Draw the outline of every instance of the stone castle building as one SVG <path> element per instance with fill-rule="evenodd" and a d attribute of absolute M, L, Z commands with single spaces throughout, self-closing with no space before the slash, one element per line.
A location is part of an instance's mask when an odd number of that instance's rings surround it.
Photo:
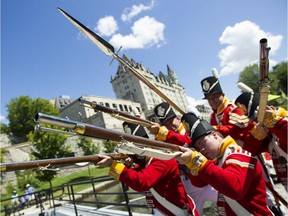
<path fill-rule="evenodd" d="M 90 95 L 82 96 L 84 99 L 96 102 L 98 104 L 114 109 L 134 115 L 132 110 L 137 110 L 142 117 L 143 118 L 153 121 L 157 121 L 154 116 L 153 110 L 155 106 L 164 100 L 159 96 L 145 84 L 141 81 L 128 69 L 123 65 L 120 62 L 115 76 L 111 77 L 110 82 L 117 99 Z M 123 120 L 119 120 L 106 113 L 92 109 L 89 105 L 80 103 L 78 99 L 73 100 L 66 96 L 61 96 L 61 97 L 50 100 L 52 104 L 60 109 L 60 116 L 71 120 L 83 122 L 103 127 L 109 129 L 122 130 L 122 126 Z M 160 71 L 158 75 L 153 74 L 148 68 L 125 55 L 122 58 L 132 66 L 155 86 L 164 94 L 173 100 L 173 102 L 179 106 L 183 111 L 186 111 L 188 104 L 186 93 L 184 87 L 180 85 L 176 74 L 167 64 L 167 74 Z M 205 115 L 209 112 L 207 107 L 199 107 L 199 111 Z"/>
<path fill-rule="evenodd" d="M 152 116 L 153 110 L 155 106 L 163 101 L 163 99 L 145 84 L 141 81 L 128 69 L 123 65 L 119 64 L 117 72 L 115 76 L 111 78 L 111 82 L 116 98 L 120 98 L 140 103 L 143 111 L 148 119 Z M 157 88 L 164 94 L 169 98 L 173 99 L 173 102 L 178 105 L 181 109 L 185 111 L 188 105 L 186 93 L 184 87 L 180 85 L 176 74 L 167 64 L 167 75 L 160 71 L 158 75 L 154 75 L 151 71 L 142 64 L 140 64 L 123 54 L 123 59 L 136 69 L 142 75 L 147 79 Z"/>

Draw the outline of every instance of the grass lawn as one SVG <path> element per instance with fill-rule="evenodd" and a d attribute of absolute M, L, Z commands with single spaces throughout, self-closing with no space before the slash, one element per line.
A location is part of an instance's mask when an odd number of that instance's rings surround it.
<path fill-rule="evenodd" d="M 92 177 L 96 177 L 107 176 L 109 168 L 98 168 L 91 166 L 88 170 L 88 166 L 85 170 L 80 171 L 64 176 L 56 176 L 52 181 L 52 187 L 56 187 L 66 183 L 73 183 L 81 181 L 89 180 Z M 73 187 L 74 193 L 76 192 L 76 193 L 85 189 L 91 187 L 91 184 L 83 184 L 78 186 L 78 185 Z M 36 191 L 38 191 L 50 188 L 50 186 L 49 182 L 43 182 L 40 186 L 36 188 Z M 1 200 L 9 198 L 13 194 L 1 194 Z M 7 203 L 10 207 L 11 205 L 10 199 L 9 201 L 1 202 L 1 210 L 4 209 L 4 205 Z M 55 197 L 62 195 L 62 191 L 57 191 L 53 193 L 54 198 Z M 18 195 L 23 195 L 23 193 L 19 193 Z M 5 213 L 1 213 L 2 216 Z"/>

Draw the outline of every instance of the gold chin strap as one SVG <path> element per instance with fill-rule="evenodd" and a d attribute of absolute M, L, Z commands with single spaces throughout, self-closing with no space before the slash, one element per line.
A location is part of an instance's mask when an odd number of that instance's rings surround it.
<path fill-rule="evenodd" d="M 185 128 L 184 124 L 181 122 L 178 128 L 178 133 L 182 135 L 185 134 L 186 131 Z"/>
<path fill-rule="evenodd" d="M 241 147 L 237 145 L 236 141 L 230 136 L 227 136 L 222 142 L 222 144 L 220 145 L 218 150 L 219 154 L 218 158 L 221 158 L 223 155 L 225 151 L 228 147 L 233 146 L 233 148 L 240 148 L 241 150 Z"/>

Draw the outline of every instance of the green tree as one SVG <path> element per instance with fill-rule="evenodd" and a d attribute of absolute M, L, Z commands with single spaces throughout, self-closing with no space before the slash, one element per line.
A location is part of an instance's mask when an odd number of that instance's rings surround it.
<path fill-rule="evenodd" d="M 106 140 L 108 141 L 103 141 L 103 144 L 105 148 L 105 151 L 103 152 L 108 153 L 113 153 L 113 152 L 116 148 L 118 143 L 114 141 Z"/>
<path fill-rule="evenodd" d="M 62 134 L 60 133 L 48 132 L 38 131 L 34 131 L 36 132 L 32 132 L 28 135 L 29 139 L 33 144 L 33 148 L 31 153 L 32 155 L 32 159 L 35 160 L 39 160 L 55 158 L 60 158 L 69 156 L 71 152 L 69 147 L 64 145 L 67 139 L 67 135 Z M 53 170 L 53 167 L 46 167 L 49 169 L 43 169 L 43 171 L 39 170 L 36 171 L 36 178 L 37 178 L 41 181 L 51 181 L 55 176 L 57 174 L 55 170 Z M 52 129 L 60 129 L 56 127 L 55 127 Z M 50 127 L 49 124 L 48 126 L 44 126 L 46 127 Z"/>
<path fill-rule="evenodd" d="M 244 69 L 239 75 L 238 83 L 239 82 L 241 82 L 245 84 L 251 88 L 254 92 L 258 93 L 259 91 L 259 68 L 257 64 L 253 64 L 253 65 L 248 66 L 244 68 Z"/>
<path fill-rule="evenodd" d="M 22 191 L 25 190 L 27 184 L 29 184 L 36 188 L 40 186 L 41 182 L 36 178 L 36 173 L 32 170 L 25 170 L 21 171 L 17 171 L 16 173 L 17 177 L 17 183 L 18 188 Z"/>
<path fill-rule="evenodd" d="M 100 150 L 99 151 L 99 147 L 95 146 L 95 145 L 92 140 L 91 138 L 84 137 L 80 137 L 79 139 L 79 143 L 77 143 L 78 147 L 82 149 L 84 153 L 84 155 L 89 155 L 98 154 Z"/>
<path fill-rule="evenodd" d="M 271 86 L 270 90 L 271 94 L 282 96 L 280 98 L 272 101 L 269 101 L 269 105 L 270 104 L 277 107 L 280 106 L 286 109 L 287 109 L 287 62 L 283 62 L 273 67 L 272 72 L 268 75 L 271 75 L 270 79 L 271 81 L 270 86 Z"/>
<path fill-rule="evenodd" d="M 0 133 L 9 135 L 10 131 L 10 130 L 9 126 L 3 123 L 0 123 Z"/>
<path fill-rule="evenodd" d="M 273 83 L 277 84 L 274 86 L 277 88 L 272 88 L 274 89 L 270 90 L 280 95 L 282 90 L 287 96 L 287 62 L 283 62 L 273 67 L 272 72 L 273 76 L 275 73 L 275 76 L 273 78 Z"/>
<path fill-rule="evenodd" d="M 278 99 L 274 100 L 268 102 L 269 105 L 277 106 L 275 107 L 281 106 L 287 109 L 287 62 L 283 62 L 279 64 L 278 64 L 272 68 L 272 71 L 269 71 L 270 89 L 270 94 L 282 96 Z M 238 82 L 242 82 L 251 88 L 254 92 L 259 93 L 259 67 L 257 64 L 253 64 L 244 68 L 244 70 L 239 74 L 239 78 Z"/>
<path fill-rule="evenodd" d="M 53 106 L 53 105 L 49 103 L 49 101 L 41 98 L 37 98 L 34 100 L 27 96 L 21 96 L 17 98 L 15 98 L 10 100 L 9 104 L 6 105 L 8 112 L 9 128 L 11 132 L 15 135 L 19 137 L 24 138 L 25 141 L 27 141 L 27 136 L 30 132 L 34 130 L 35 123 L 34 120 L 35 114 L 38 112 L 42 112 L 47 114 L 56 115 L 58 114 L 58 109 L 54 107 Z"/>

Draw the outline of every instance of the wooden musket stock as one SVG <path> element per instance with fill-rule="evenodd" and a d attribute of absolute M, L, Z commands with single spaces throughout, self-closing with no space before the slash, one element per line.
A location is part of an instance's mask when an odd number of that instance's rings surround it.
<path fill-rule="evenodd" d="M 4 163 L 0 164 L 0 168 L 1 172 L 6 172 L 22 170 L 29 169 L 37 168 L 41 168 L 52 165 L 69 165 L 77 163 L 86 162 L 96 163 L 100 161 L 101 160 L 98 155 L 90 155 L 92 156 L 72 157 L 62 158 L 48 159 L 29 161 L 25 162 L 9 163 Z M 105 154 L 116 160 L 125 159 L 128 157 L 126 154 L 118 153 L 114 154 Z"/>

